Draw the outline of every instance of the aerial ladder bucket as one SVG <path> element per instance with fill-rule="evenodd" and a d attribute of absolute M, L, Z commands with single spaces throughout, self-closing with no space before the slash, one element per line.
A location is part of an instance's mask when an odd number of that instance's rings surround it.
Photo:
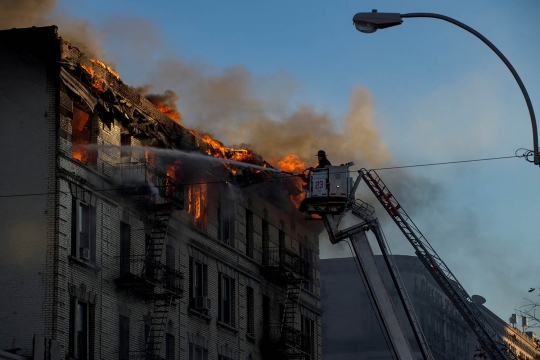
<path fill-rule="evenodd" d="M 365 232 L 372 230 L 375 235 L 383 255 L 387 256 L 386 247 L 381 237 L 382 231 L 376 219 L 372 216 L 374 209 L 368 204 L 359 200 L 355 200 L 355 193 L 360 181 L 360 175 L 354 185 L 349 169 L 355 163 L 349 163 L 341 166 L 333 166 L 323 169 L 315 169 L 310 172 L 306 188 L 306 196 L 299 209 L 308 216 L 317 215 L 322 219 L 328 232 L 330 241 L 335 244 L 345 239 L 349 239 L 370 298 L 374 305 L 376 314 L 389 341 L 391 350 L 395 358 L 401 360 L 411 360 L 416 359 L 414 355 L 391 298 L 375 260 L 374 254 Z M 424 359 L 429 360 L 433 359 L 411 305 L 407 304 L 406 309 Z M 339 229 L 339 224 L 345 212 L 350 212 L 360 220 L 358 224 L 342 230 Z M 404 286 L 395 284 L 401 299 L 408 299 Z M 400 279 L 395 266 L 388 265 L 390 272 L 396 283 Z M 339 216 L 338 221 L 333 218 Z"/>

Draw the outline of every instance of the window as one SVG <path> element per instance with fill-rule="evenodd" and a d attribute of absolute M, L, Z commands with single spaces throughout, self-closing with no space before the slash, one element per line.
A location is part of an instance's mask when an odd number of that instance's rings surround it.
<path fill-rule="evenodd" d="M 220 202 L 218 210 L 218 240 L 223 242 L 228 245 L 234 246 L 233 237 L 231 233 L 232 228 L 231 223 L 233 216 L 234 211 L 232 202 L 228 200 L 225 200 Z"/>
<path fill-rule="evenodd" d="M 192 258 L 190 262 L 190 291 L 191 307 L 197 309 L 203 310 L 205 309 L 203 297 L 208 295 L 207 265 L 199 261 Z"/>
<path fill-rule="evenodd" d="M 254 231 L 253 216 L 253 212 L 249 210 L 246 210 L 246 255 L 247 255 L 252 258 L 254 257 Z"/>
<path fill-rule="evenodd" d="M 188 190 L 188 214 L 190 214 L 193 222 L 195 226 L 199 228 L 200 230 L 207 231 L 208 216 L 207 205 L 208 207 L 207 194 L 207 184 L 198 184 L 196 185 L 191 185 Z"/>
<path fill-rule="evenodd" d="M 263 337 L 265 338 L 269 338 L 270 336 L 270 323 L 271 315 L 270 298 L 267 296 L 263 295 Z"/>
<path fill-rule="evenodd" d="M 310 355 L 314 353 L 314 335 L 315 325 L 314 321 L 305 316 L 301 316 L 301 332 L 307 336 L 302 337 L 302 343 L 301 345 L 303 350 L 310 354 Z"/>
<path fill-rule="evenodd" d="M 76 298 L 72 297 L 70 309 L 70 356 L 75 359 L 86 360 L 89 358 L 89 342 L 90 338 L 89 329 L 89 304 Z"/>
<path fill-rule="evenodd" d="M 73 109 L 72 128 L 72 157 L 75 159 L 91 166 L 96 166 L 97 162 L 96 149 L 89 149 L 86 145 L 91 144 L 95 144 L 97 140 L 97 137 L 93 136 L 94 131 L 94 126 L 97 125 L 94 116 L 78 107 L 74 105 Z"/>
<path fill-rule="evenodd" d="M 130 324 L 129 317 L 119 315 L 119 360 L 129 359 L 129 330 Z"/>
<path fill-rule="evenodd" d="M 300 244 L 299 245 L 299 251 L 301 259 L 305 260 L 302 270 L 305 273 L 303 274 L 306 278 L 306 280 L 302 282 L 302 284 L 303 288 L 309 291 L 311 291 L 310 285 L 311 285 L 312 278 L 311 273 L 311 253 L 309 249 L 306 245 Z"/>
<path fill-rule="evenodd" d="M 86 262 L 95 263 L 96 218 L 95 207 L 89 205 L 79 199 L 73 198 L 72 205 L 72 244 L 71 255 Z"/>
<path fill-rule="evenodd" d="M 120 225 L 120 271 L 121 275 L 125 275 L 130 273 L 130 266 L 131 244 L 131 227 L 128 223 L 121 222 Z"/>
<path fill-rule="evenodd" d="M 219 313 L 218 320 L 224 323 L 233 327 L 236 327 L 235 320 L 235 281 L 230 277 L 220 273 L 219 276 L 219 307 L 218 311 Z"/>
<path fill-rule="evenodd" d="M 121 134 L 120 140 L 121 146 L 121 158 L 122 162 L 130 162 L 131 154 L 131 136 L 128 134 Z"/>
<path fill-rule="evenodd" d="M 175 360 L 175 337 L 172 333 L 168 333 L 167 332 L 165 341 L 166 349 L 166 360 Z"/>
<path fill-rule="evenodd" d="M 269 224 L 267 220 L 262 220 L 262 232 L 263 254 L 263 261 L 265 265 L 269 265 L 269 260 L 270 254 L 269 255 L 270 246 L 270 239 Z"/>
<path fill-rule="evenodd" d="M 247 287 L 247 295 L 246 293 L 247 301 L 247 307 L 246 311 L 247 311 L 246 315 L 247 323 L 247 333 L 253 336 L 254 336 L 255 332 L 255 321 L 254 317 L 255 317 L 254 295 L 254 289 L 250 287 Z"/>
<path fill-rule="evenodd" d="M 196 345 L 193 343 L 189 343 L 189 360 L 208 360 L 208 350 L 203 348 L 203 347 Z"/>

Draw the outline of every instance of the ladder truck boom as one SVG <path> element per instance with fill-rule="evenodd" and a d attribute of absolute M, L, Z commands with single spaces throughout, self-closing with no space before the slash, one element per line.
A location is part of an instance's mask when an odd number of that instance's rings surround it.
<path fill-rule="evenodd" d="M 306 192 L 306 198 L 299 209 L 309 216 L 315 214 L 321 216 L 329 235 L 330 241 L 334 244 L 344 239 L 350 239 L 359 271 L 382 328 L 388 340 L 390 350 L 395 358 L 399 360 L 411 360 L 415 358 L 406 334 L 401 324 L 389 293 L 376 262 L 374 254 L 366 235 L 366 231 L 373 231 L 404 307 L 422 355 L 425 360 L 434 360 L 413 309 L 392 257 L 388 255 L 383 233 L 377 220 L 372 215 L 374 211 L 373 207 L 363 201 L 354 199 L 354 194 L 361 178 L 360 175 L 353 186 L 348 169 L 352 162 L 346 165 L 314 170 L 310 175 Z M 344 213 L 349 211 L 362 222 L 340 231 L 338 227 Z M 341 215 L 336 223 L 333 215 Z"/>
<path fill-rule="evenodd" d="M 361 169 L 359 173 L 361 177 L 413 247 L 418 257 L 475 333 L 483 349 L 492 360 L 518 360 L 516 356 L 490 324 L 454 275 L 428 242 L 401 205 L 396 199 L 374 170 Z"/>

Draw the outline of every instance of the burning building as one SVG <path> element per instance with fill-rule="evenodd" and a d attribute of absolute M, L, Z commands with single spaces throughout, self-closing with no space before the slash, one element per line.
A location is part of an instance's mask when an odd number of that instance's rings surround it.
<path fill-rule="evenodd" d="M 277 172 L 269 172 L 271 165 L 246 149 L 230 149 L 179 124 L 180 115 L 171 108 L 160 109 L 124 83 L 113 69 L 96 59 L 90 59 L 58 36 L 56 27 L 0 30 L 0 114 L 3 126 L 1 146 L 6 160 L 0 180 L 2 200 L 0 207 L 0 267 L 3 275 L 0 280 L 0 359 L 252 359 L 321 359 L 321 312 L 317 238 L 320 228 L 304 221 L 290 199 L 301 194 L 296 184 Z M 235 161 L 250 162 L 251 166 L 240 166 Z"/>

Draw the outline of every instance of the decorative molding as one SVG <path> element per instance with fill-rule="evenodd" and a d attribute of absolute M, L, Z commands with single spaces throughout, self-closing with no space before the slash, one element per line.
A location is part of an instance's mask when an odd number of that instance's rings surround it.
<path fill-rule="evenodd" d="M 127 305 L 123 303 L 123 304 L 118 305 L 118 311 L 119 315 L 121 315 L 129 318 L 131 314 L 131 310 Z"/>
<path fill-rule="evenodd" d="M 188 252 L 190 257 L 196 260 L 201 262 L 206 265 L 208 265 L 208 256 L 205 254 L 196 249 L 191 246 L 188 246 Z"/>
<path fill-rule="evenodd" d="M 234 269 L 220 262 L 217 262 L 217 265 L 218 271 L 224 274 L 233 279 L 237 279 L 237 271 Z"/>
<path fill-rule="evenodd" d="M 201 347 L 204 349 L 208 350 L 208 347 L 209 341 L 207 340 L 198 332 L 196 334 L 188 331 L 187 334 L 188 340 L 189 342 Z"/>
<path fill-rule="evenodd" d="M 70 295 L 82 301 L 87 302 L 91 304 L 96 304 L 97 294 L 87 291 L 86 285 L 82 282 L 79 288 L 75 284 L 68 283 L 68 290 Z"/>
<path fill-rule="evenodd" d="M 74 183 L 70 182 L 69 181 L 69 185 L 72 196 L 90 205 L 95 207 L 97 202 L 97 198 L 94 194 L 80 186 Z"/>
<path fill-rule="evenodd" d="M 236 360 L 238 359 L 238 352 L 230 348 L 228 344 L 224 344 L 226 345 L 217 345 L 218 355 L 231 359 Z"/>

